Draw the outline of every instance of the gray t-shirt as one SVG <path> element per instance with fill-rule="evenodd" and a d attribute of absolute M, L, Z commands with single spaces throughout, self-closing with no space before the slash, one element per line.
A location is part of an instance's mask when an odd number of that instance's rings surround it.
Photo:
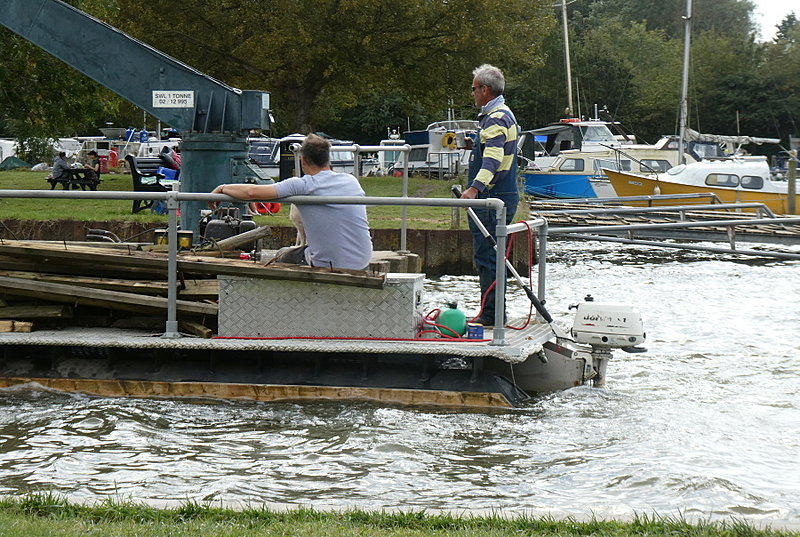
<path fill-rule="evenodd" d="M 367 268 L 371 259 L 372 245 L 365 205 L 325 204 L 323 205 L 298 205 L 303 222 L 308 244 L 305 254 L 307 262 L 312 266 L 343 268 L 359 270 Z M 312 176 L 294 177 L 283 180 L 274 185 L 280 198 L 298 195 L 336 196 L 366 196 L 356 177 L 352 175 L 325 170 Z"/>
<path fill-rule="evenodd" d="M 54 178 L 60 178 L 67 173 L 66 172 L 70 170 L 70 165 L 63 159 L 59 156 L 57 156 L 54 161 L 53 170 L 52 174 Z"/>

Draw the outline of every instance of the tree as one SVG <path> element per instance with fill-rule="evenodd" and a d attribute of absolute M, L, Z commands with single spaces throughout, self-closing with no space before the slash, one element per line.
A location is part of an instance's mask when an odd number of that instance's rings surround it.
<path fill-rule="evenodd" d="M 794 12 L 791 12 L 782 20 L 780 24 L 776 26 L 778 30 L 776 35 L 775 42 L 795 43 L 795 39 L 793 30 L 797 29 L 799 26 L 797 17 Z"/>
<path fill-rule="evenodd" d="M 500 10 L 493 0 L 409 0 L 389 3 L 382 0 L 277 0 L 269 2 L 250 0 L 187 0 L 164 5 L 120 0 L 121 9 L 131 16 L 124 29 L 147 41 L 154 35 L 169 36 L 167 40 L 151 43 L 180 59 L 233 85 L 270 91 L 279 121 L 286 130 L 309 131 L 338 117 L 385 87 L 416 96 L 419 103 L 440 102 L 443 109 L 449 96 L 459 105 L 469 103 L 468 85 L 472 67 L 488 61 L 510 70 L 536 63 L 538 50 L 535 36 L 541 35 L 551 21 L 544 1 L 507 0 Z"/>
<path fill-rule="evenodd" d="M 121 101 L 107 90 L 29 42 L 4 28 L 0 28 L 0 48 L 3 52 L 3 59 L 0 63 L 0 136 L 12 137 L 19 140 L 24 151 L 36 160 L 52 156 L 43 154 L 41 149 L 49 146 L 40 140 L 73 134 L 93 132 L 108 118 L 116 114 Z M 88 8 L 107 14 L 113 11 L 113 5 L 105 0 L 81 0 L 81 7 Z"/>

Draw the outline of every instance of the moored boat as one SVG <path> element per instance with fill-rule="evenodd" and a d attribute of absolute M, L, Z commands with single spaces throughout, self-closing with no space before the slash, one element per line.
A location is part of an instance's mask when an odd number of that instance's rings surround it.
<path fill-rule="evenodd" d="M 788 189 L 786 183 L 772 180 L 768 163 L 765 157 L 751 157 L 739 158 L 735 157 L 727 159 L 711 159 L 677 166 L 665 172 L 650 176 L 608 169 L 604 170 L 619 196 L 637 196 L 710 193 L 715 195 L 723 202 L 761 202 L 776 214 L 786 214 L 788 210 Z M 635 201 L 623 202 L 628 205 L 665 204 L 674 204 L 668 200 L 655 200 L 653 201 Z M 800 196 L 797 196 L 796 206 L 800 206 Z"/>
<path fill-rule="evenodd" d="M 417 173 L 431 177 L 436 176 L 440 177 L 457 175 L 464 172 L 468 169 L 471 144 L 477 135 L 478 125 L 477 121 L 471 120 L 448 120 L 431 123 L 423 130 L 407 131 L 403 133 L 403 140 L 411 146 L 408 162 L 409 174 Z M 404 166 L 404 160 L 400 157 L 394 165 L 394 169 L 402 173 Z"/>

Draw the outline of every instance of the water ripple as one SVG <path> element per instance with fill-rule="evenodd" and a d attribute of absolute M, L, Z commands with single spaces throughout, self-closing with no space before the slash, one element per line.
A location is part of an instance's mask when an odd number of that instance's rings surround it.
<path fill-rule="evenodd" d="M 58 393 L 32 385 L 0 391 L 0 495 L 50 489 L 84 499 L 117 496 L 150 499 L 173 499 L 263 501 L 376 508 L 384 507 L 545 509 L 564 513 L 628 514 L 630 510 L 772 519 L 800 519 L 800 500 L 797 495 L 800 409 L 800 333 L 800 298 L 796 292 L 798 263 L 755 261 L 726 261 L 701 253 L 681 254 L 619 246 L 559 243 L 550 257 L 548 308 L 560 322 L 570 324 L 569 306 L 591 293 L 598 301 L 629 302 L 639 305 L 647 328 L 649 353 L 637 355 L 616 354 L 609 367 L 608 389 L 580 387 L 541 396 L 519 409 L 487 413 L 429 408 L 381 407 L 363 403 L 278 403 L 105 399 Z M 462 298 L 461 307 L 473 313 L 478 308 L 477 277 L 443 277 L 426 285 L 426 307 L 440 307 L 450 295 Z M 530 308 L 524 293 L 512 286 L 508 293 L 511 315 L 524 315 Z"/>

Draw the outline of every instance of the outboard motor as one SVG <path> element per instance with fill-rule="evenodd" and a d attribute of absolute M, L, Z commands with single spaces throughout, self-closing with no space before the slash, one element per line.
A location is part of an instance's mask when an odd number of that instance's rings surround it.
<path fill-rule="evenodd" d="M 637 353 L 646 352 L 645 348 L 636 346 L 645 341 L 646 336 L 640 313 L 629 305 L 602 303 L 594 302 L 592 295 L 586 295 L 585 301 L 569 307 L 577 309 L 571 332 L 577 343 L 591 346 L 591 355 L 597 373 L 593 381 L 594 385 L 599 387 L 605 385 L 605 372 L 608 361 L 611 357 L 611 350 L 617 348 L 630 353 Z"/>
<path fill-rule="evenodd" d="M 249 215 L 243 218 L 240 216 L 241 210 L 237 207 L 222 207 L 216 210 L 216 218 L 213 218 L 214 214 L 208 215 L 207 219 L 203 219 L 200 225 L 200 232 L 204 239 L 216 241 L 229 238 L 242 233 L 256 229 L 257 225 Z M 251 251 L 255 249 L 255 243 L 248 243 L 240 247 L 242 251 Z"/>

